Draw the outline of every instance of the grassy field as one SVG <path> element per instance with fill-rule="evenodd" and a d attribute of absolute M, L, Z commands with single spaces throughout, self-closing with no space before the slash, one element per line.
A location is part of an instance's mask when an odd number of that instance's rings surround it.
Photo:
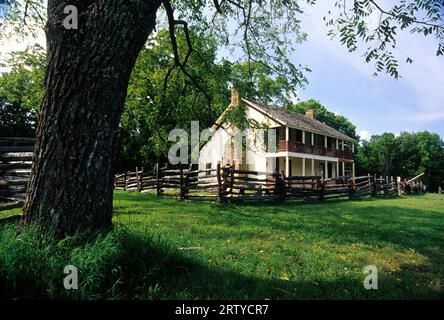
<path fill-rule="evenodd" d="M 22 210 L 23 209 L 17 208 L 13 209 L 0 211 L 0 218 L 11 215 L 21 214 Z"/>
<path fill-rule="evenodd" d="M 444 282 L 444 196 L 432 195 L 386 199 L 369 199 L 354 201 L 338 201 L 319 204 L 245 205 L 225 205 L 206 203 L 180 202 L 174 199 L 160 199 L 150 195 L 115 192 L 115 222 L 139 229 L 164 239 L 180 252 L 195 259 L 200 267 L 196 270 L 186 270 L 173 283 L 159 284 L 160 290 L 173 287 L 180 297 L 191 298 L 255 298 L 259 299 L 356 298 L 361 299 L 416 298 L 443 298 Z M 363 286 L 363 267 L 374 264 L 378 269 L 378 290 L 366 290 Z"/>
<path fill-rule="evenodd" d="M 0 227 L 0 295 L 7 298 L 94 299 L 150 299 L 163 298 L 188 299 L 404 299 L 444 298 L 444 196 L 430 195 L 411 197 L 332 201 L 316 204 L 286 204 L 237 205 L 193 202 L 118 191 L 114 201 L 115 231 L 85 242 L 78 237 L 54 243 L 32 231 L 16 239 L 14 223 Z M 66 264 L 79 266 L 79 291 L 69 293 L 61 287 L 62 271 Z M 362 284 L 365 277 L 363 270 L 369 264 L 378 268 L 378 290 L 366 290 Z M 1 214 L 17 213 L 16 208 Z"/>

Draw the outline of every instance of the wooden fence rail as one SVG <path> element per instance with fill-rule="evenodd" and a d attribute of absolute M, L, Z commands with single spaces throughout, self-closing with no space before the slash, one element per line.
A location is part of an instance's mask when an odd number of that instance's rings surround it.
<path fill-rule="evenodd" d="M 0 137 L 0 210 L 4 210 L 21 207 L 24 201 L 28 183 L 30 176 L 35 139 L 29 138 L 6 138 Z"/>
<path fill-rule="evenodd" d="M 139 168 L 116 175 L 114 185 L 115 189 L 139 192 L 155 191 L 158 196 L 174 196 L 181 199 L 208 200 L 224 202 L 272 200 L 273 201 L 315 201 L 339 198 L 353 198 L 361 196 L 389 196 L 402 193 L 409 194 L 416 194 L 424 192 L 424 185 L 420 182 L 397 182 L 391 177 L 364 176 L 352 178 L 348 177 L 340 177 L 329 179 L 323 179 L 319 176 L 287 177 L 282 173 L 278 172 L 269 173 L 236 169 L 230 166 L 223 166 L 219 165 L 213 169 L 198 170 L 183 166 L 172 168 L 166 164 L 162 167 L 157 164 L 152 170 L 146 170 Z M 23 205 L 30 175 L 35 139 L 31 138 L 0 138 L 0 211 Z"/>
<path fill-rule="evenodd" d="M 339 198 L 347 198 L 351 199 L 362 196 L 391 196 L 399 193 L 399 184 L 391 177 L 362 176 L 353 178 L 347 176 L 325 179 L 319 176 L 295 176 L 287 177 L 282 173 L 277 172 L 271 173 L 235 169 L 231 166 L 223 166 L 219 165 L 214 169 L 195 170 L 189 167 L 180 166 L 172 168 L 167 166 L 161 167 L 157 164 L 151 172 L 137 169 L 133 172 L 128 171 L 115 176 L 115 188 L 130 191 L 145 192 L 155 189 L 158 196 L 170 196 L 182 199 L 192 199 L 215 200 L 220 202 L 255 201 L 269 200 L 278 201 L 320 201 Z"/>

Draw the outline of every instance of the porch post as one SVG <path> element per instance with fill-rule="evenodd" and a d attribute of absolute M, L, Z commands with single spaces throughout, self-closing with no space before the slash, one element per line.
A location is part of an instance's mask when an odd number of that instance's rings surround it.
<path fill-rule="evenodd" d="M 302 143 L 305 144 L 305 132 L 306 131 L 302 130 Z"/>
<path fill-rule="evenodd" d="M 327 136 L 324 136 L 324 145 L 326 149 L 327 147 L 328 141 L 327 143 L 328 139 Z"/>
<path fill-rule="evenodd" d="M 336 164 L 336 177 L 339 177 L 339 161 L 337 161 Z"/>
<path fill-rule="evenodd" d="M 342 165 L 342 175 L 345 176 L 345 163 L 343 160 Z"/>
<path fill-rule="evenodd" d="M 289 177 L 289 156 L 287 155 L 285 159 L 285 173 L 286 177 Z"/>
<path fill-rule="evenodd" d="M 352 144 L 352 151 L 354 154 L 355 150 L 354 141 Z"/>
<path fill-rule="evenodd" d="M 328 179 L 329 176 L 328 171 L 328 162 L 329 161 L 325 160 L 325 166 L 324 175 L 325 179 Z"/>
<path fill-rule="evenodd" d="M 344 151 L 345 147 L 344 145 L 345 141 L 343 140 L 341 141 L 342 145 L 342 151 Z"/>
<path fill-rule="evenodd" d="M 336 149 L 339 150 L 339 140 L 337 137 L 336 142 Z"/>
<path fill-rule="evenodd" d="M 306 160 L 303 156 L 302 161 L 302 176 L 306 176 Z"/>
<path fill-rule="evenodd" d="M 315 133 L 311 132 L 311 145 L 312 145 L 316 144 L 314 142 L 314 134 Z"/>
<path fill-rule="evenodd" d="M 352 176 L 354 179 L 355 175 L 355 164 L 353 161 L 352 166 Z"/>
<path fill-rule="evenodd" d="M 313 157 L 311 160 L 311 167 L 312 165 L 311 170 L 311 175 L 314 176 L 315 176 L 315 169 L 314 164 L 315 166 L 315 161 Z"/>
<path fill-rule="evenodd" d="M 286 130 L 286 141 L 290 142 L 289 141 L 290 139 L 289 138 L 289 128 L 287 125 Z"/>

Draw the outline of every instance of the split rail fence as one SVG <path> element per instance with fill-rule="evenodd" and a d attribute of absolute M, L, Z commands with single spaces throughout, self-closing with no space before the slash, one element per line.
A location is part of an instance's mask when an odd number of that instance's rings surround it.
<path fill-rule="evenodd" d="M 24 201 L 27 187 L 30 176 L 35 140 L 34 138 L 8 138 L 0 137 L 0 210 L 4 210 L 8 209 L 21 207 Z"/>
<path fill-rule="evenodd" d="M 130 191 L 144 192 L 153 191 L 159 196 L 170 196 L 182 199 L 194 199 L 213 200 L 221 202 L 252 201 L 272 200 L 277 201 L 299 200 L 306 201 L 320 201 L 337 198 L 353 198 L 361 196 L 390 196 L 397 195 L 399 191 L 399 185 L 393 177 L 362 176 L 353 178 L 349 177 L 341 177 L 325 179 L 319 176 L 297 176 L 285 177 L 283 173 L 276 172 L 272 173 L 243 170 L 239 170 L 231 166 L 223 166 L 219 165 L 214 169 L 194 170 L 189 167 L 170 168 L 166 165 L 161 168 L 157 164 L 153 170 L 147 171 L 136 169 L 136 171 L 119 174 L 115 176 L 115 189 Z"/>

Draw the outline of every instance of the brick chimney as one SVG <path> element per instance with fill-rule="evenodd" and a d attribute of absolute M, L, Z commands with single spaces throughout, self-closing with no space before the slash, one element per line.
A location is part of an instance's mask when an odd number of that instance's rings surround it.
<path fill-rule="evenodd" d="M 312 119 L 316 119 L 316 113 L 313 109 L 309 109 L 311 110 L 308 110 L 305 112 L 305 116 Z"/>
<path fill-rule="evenodd" d="M 232 106 L 236 106 L 239 105 L 239 93 L 237 89 L 233 87 L 231 90 L 231 104 Z"/>

